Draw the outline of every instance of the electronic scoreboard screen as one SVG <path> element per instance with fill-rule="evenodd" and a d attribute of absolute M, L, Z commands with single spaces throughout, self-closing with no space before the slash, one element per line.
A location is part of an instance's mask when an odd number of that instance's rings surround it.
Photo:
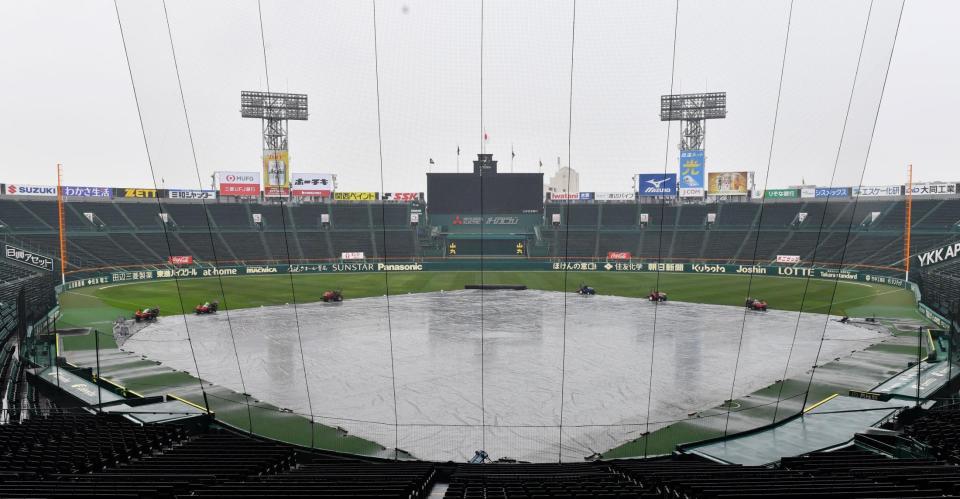
<path fill-rule="evenodd" d="M 543 173 L 495 173 L 482 175 L 471 173 L 427 173 L 427 199 L 428 211 L 432 214 L 498 214 L 543 213 Z"/>

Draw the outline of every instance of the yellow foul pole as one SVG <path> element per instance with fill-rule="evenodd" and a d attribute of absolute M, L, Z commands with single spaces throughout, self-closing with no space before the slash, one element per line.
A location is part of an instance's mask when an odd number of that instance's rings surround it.
<path fill-rule="evenodd" d="M 59 235 L 60 264 L 61 268 L 61 278 L 62 284 L 65 284 L 66 250 L 65 233 L 65 225 L 63 201 L 62 176 L 62 165 L 57 163 L 57 195 L 58 213 Z"/>
<path fill-rule="evenodd" d="M 904 249 L 905 278 L 909 280 L 910 264 L 911 235 L 912 217 L 912 162 L 908 169 L 907 197 L 906 202 L 906 209 Z"/>

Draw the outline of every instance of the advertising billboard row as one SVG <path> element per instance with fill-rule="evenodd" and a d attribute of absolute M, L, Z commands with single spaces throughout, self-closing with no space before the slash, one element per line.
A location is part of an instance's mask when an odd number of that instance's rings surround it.
<path fill-rule="evenodd" d="M 290 182 L 290 188 L 291 194 L 295 196 L 312 197 L 322 197 L 326 198 L 330 197 L 334 189 L 334 180 L 332 174 L 324 173 L 293 173 Z"/>
<path fill-rule="evenodd" d="M 767 199 L 785 199 L 800 198 L 800 189 L 768 189 L 763 192 L 763 197 Z"/>
<path fill-rule="evenodd" d="M 703 197 L 705 189 L 705 156 L 703 150 L 688 150 L 680 152 L 680 163 L 678 192 L 680 197 Z"/>
<path fill-rule="evenodd" d="M 221 171 L 216 173 L 219 187 L 219 192 L 221 196 L 258 196 L 260 191 L 260 174 L 256 172 Z"/>
<path fill-rule="evenodd" d="M 289 154 L 287 150 L 265 150 L 263 156 L 263 187 L 264 195 L 270 197 L 284 196 L 289 195 L 290 187 Z"/>
<path fill-rule="evenodd" d="M 707 194 L 711 195 L 728 196 L 746 196 L 749 192 L 749 173 L 745 171 L 738 171 L 736 172 L 712 172 L 708 174 L 708 187 Z"/>
<path fill-rule="evenodd" d="M 677 174 L 670 174 L 657 173 L 653 174 L 637 174 L 637 195 L 642 197 L 657 196 L 676 196 L 678 192 L 677 189 Z"/>
<path fill-rule="evenodd" d="M 853 187 L 852 192 L 852 197 L 871 197 L 894 196 L 899 196 L 903 194 L 904 188 L 900 185 L 887 185 L 885 186 L 863 186 Z"/>

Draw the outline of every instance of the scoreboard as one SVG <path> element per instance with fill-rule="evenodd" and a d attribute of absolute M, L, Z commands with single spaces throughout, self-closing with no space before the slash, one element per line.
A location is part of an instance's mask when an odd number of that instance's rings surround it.
<path fill-rule="evenodd" d="M 543 173 L 462 173 L 427 173 L 427 202 L 429 214 L 543 214 Z"/>

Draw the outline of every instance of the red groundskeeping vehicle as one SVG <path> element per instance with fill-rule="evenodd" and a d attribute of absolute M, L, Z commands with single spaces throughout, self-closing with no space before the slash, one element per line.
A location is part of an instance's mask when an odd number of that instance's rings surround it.
<path fill-rule="evenodd" d="M 134 318 L 135 322 L 145 322 L 154 321 L 159 317 L 160 313 L 159 307 L 146 307 L 148 308 L 139 309 L 135 311 Z"/>
<path fill-rule="evenodd" d="M 768 306 L 766 301 L 752 298 L 747 298 L 745 303 L 745 307 L 750 310 L 767 312 Z"/>
<path fill-rule="evenodd" d="M 343 301 L 343 296 L 341 290 L 326 290 L 322 296 L 323 302 L 339 302 Z"/>
<path fill-rule="evenodd" d="M 209 314 L 216 313 L 218 309 L 218 304 L 217 300 L 212 302 L 206 302 L 195 307 L 195 314 Z"/>
<path fill-rule="evenodd" d="M 648 296 L 648 300 L 652 302 L 665 302 L 668 300 L 667 293 L 658 291 L 652 291 Z"/>

